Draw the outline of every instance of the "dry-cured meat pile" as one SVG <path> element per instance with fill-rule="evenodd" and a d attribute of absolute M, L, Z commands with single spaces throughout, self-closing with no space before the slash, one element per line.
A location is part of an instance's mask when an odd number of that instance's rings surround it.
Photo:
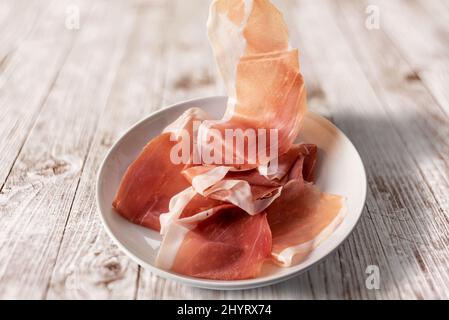
<path fill-rule="evenodd" d="M 263 264 L 272 261 L 285 268 L 304 259 L 316 246 L 338 226 L 344 214 L 344 202 L 342 197 L 321 192 L 313 183 L 317 157 L 317 146 L 310 144 L 295 144 L 302 121 L 307 111 L 305 84 L 299 69 L 298 50 L 290 47 L 287 27 L 280 12 L 267 0 L 214 0 L 211 6 L 208 27 L 208 33 L 215 57 L 229 97 L 226 112 L 222 119 L 213 119 L 199 108 L 189 109 L 159 135 L 150 141 L 126 171 L 113 203 L 114 209 L 129 221 L 161 232 L 163 237 L 156 263 L 161 268 L 193 277 L 224 280 L 248 279 L 259 276 Z M 236 149 L 237 139 L 225 139 L 226 132 L 257 132 L 254 140 L 246 138 L 247 147 L 242 150 Z M 190 146 L 186 161 L 173 161 L 173 150 L 178 150 L 181 140 Z M 257 147 L 257 156 L 250 159 L 250 147 Z M 209 156 L 213 161 L 206 160 L 197 154 Z M 276 140 L 270 133 L 276 132 Z"/>

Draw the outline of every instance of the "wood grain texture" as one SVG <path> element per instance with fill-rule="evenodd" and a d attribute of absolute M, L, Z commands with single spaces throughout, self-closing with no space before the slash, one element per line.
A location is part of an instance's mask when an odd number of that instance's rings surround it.
<path fill-rule="evenodd" d="M 206 36 L 207 2 L 203 0 L 103 0 L 11 1 L 0 4 L 0 298 L 93 299 L 425 299 L 449 299 L 449 159 L 449 32 L 449 5 L 443 0 L 338 0 L 273 0 L 285 14 L 294 46 L 300 48 L 301 62 L 308 88 L 310 109 L 331 119 L 354 142 L 366 166 L 369 185 L 367 201 L 361 221 L 341 247 L 324 261 L 307 272 L 284 283 L 259 289 L 227 292 L 196 289 L 157 277 L 128 259 L 105 234 L 98 216 L 95 197 L 95 178 L 100 164 L 110 146 L 133 123 L 163 106 L 187 99 L 225 93 L 219 80 Z M 379 265 L 382 285 L 379 290 L 368 290 L 365 285 L 368 265 Z M 65 28 L 66 10 L 69 5 L 79 6 L 81 22 L 79 31 Z M 370 29 L 365 26 L 368 5 L 379 7 L 380 29 Z"/>
<path fill-rule="evenodd" d="M 61 1 L 53 3 L 48 7 L 31 2 L 28 6 L 22 1 L 4 2 L 2 10 L 9 13 L 2 23 L 0 30 L 0 89 L 0 152 L 3 156 L 0 165 L 0 188 L 3 184 L 41 108 L 68 53 L 71 43 L 77 34 L 64 28 L 64 16 L 59 15 L 69 1 Z M 40 13 L 41 19 L 35 22 Z M 11 16 L 18 12 L 16 18 Z"/>
<path fill-rule="evenodd" d="M 2 191 L 2 213 L 0 257 L 1 262 L 0 279 L 2 283 L 0 295 L 4 297 L 41 298 L 46 290 L 65 228 L 67 218 L 73 203 L 73 198 L 78 188 L 79 179 L 91 141 L 91 137 L 97 123 L 98 116 L 102 109 L 110 91 L 110 87 L 116 71 L 116 66 L 122 53 L 132 16 L 127 15 L 124 20 L 121 15 L 122 8 L 118 5 L 109 8 L 106 2 L 98 1 L 94 5 L 90 14 L 95 15 L 93 19 L 86 21 L 86 28 L 80 30 L 80 35 L 60 72 L 24 145 L 21 150 Z M 122 22 L 122 27 L 114 33 L 109 32 L 119 18 Z M 64 28 L 64 24 L 57 27 Z"/>
<path fill-rule="evenodd" d="M 107 151 L 124 130 L 163 103 L 160 89 L 164 87 L 165 79 L 166 51 L 169 40 L 153 32 L 145 32 L 149 29 L 154 30 L 167 27 L 171 21 L 168 17 L 169 6 L 162 5 L 163 1 L 149 3 L 137 3 L 129 9 L 135 16 L 123 56 L 105 109 L 100 118 L 90 149 L 96 151 L 88 154 L 78 189 L 67 224 L 47 297 L 52 298 L 97 298 L 131 299 L 135 297 L 138 277 L 138 267 L 127 259 L 110 240 L 105 233 L 98 218 L 94 193 L 96 172 Z"/>

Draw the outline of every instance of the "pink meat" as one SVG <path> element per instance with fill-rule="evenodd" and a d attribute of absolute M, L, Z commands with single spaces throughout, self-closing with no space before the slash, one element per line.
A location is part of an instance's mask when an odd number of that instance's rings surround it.
<path fill-rule="evenodd" d="M 179 273 L 195 277 L 225 280 L 247 279 L 256 277 L 259 273 L 263 263 L 271 254 L 271 234 L 265 213 L 251 216 L 242 210 L 231 205 L 224 205 L 210 218 L 201 222 L 192 230 L 187 233 L 176 255 L 172 270 Z"/>

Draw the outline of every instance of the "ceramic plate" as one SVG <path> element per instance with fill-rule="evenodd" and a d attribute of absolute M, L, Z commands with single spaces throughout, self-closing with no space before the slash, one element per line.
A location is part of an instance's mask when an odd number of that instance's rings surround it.
<path fill-rule="evenodd" d="M 240 289 L 253 288 L 273 284 L 290 278 L 304 271 L 324 258 L 340 245 L 351 232 L 357 223 L 361 215 L 365 200 L 366 192 L 366 177 L 362 161 L 356 149 L 350 141 L 342 132 L 326 119 L 318 115 L 311 113 L 307 114 L 300 137 L 301 142 L 315 143 L 319 148 L 317 175 L 317 185 L 323 191 L 344 196 L 347 202 L 348 210 L 345 219 L 332 235 L 320 244 L 302 263 L 286 268 L 272 266 L 264 268 L 262 274 L 256 279 L 232 281 L 220 281 L 194 278 L 159 269 L 154 264 L 161 238 L 157 232 L 131 223 L 116 213 L 111 204 L 125 170 L 136 157 L 147 142 L 158 134 L 169 124 L 187 109 L 193 107 L 200 107 L 215 118 L 221 118 L 224 112 L 226 104 L 226 97 L 210 97 L 182 102 L 163 109 L 149 116 L 132 127 L 114 144 L 101 165 L 97 180 L 97 201 L 101 218 L 107 232 L 119 247 L 131 258 L 143 267 L 162 277 L 193 286 L 212 289 Z"/>

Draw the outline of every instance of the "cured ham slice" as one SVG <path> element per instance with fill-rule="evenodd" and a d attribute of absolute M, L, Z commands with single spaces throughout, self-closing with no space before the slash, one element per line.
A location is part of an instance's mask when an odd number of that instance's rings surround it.
<path fill-rule="evenodd" d="M 220 72 L 229 91 L 235 91 L 236 75 L 236 68 L 242 55 L 248 55 L 265 53 L 286 51 L 289 47 L 288 30 L 281 13 L 268 1 L 264 0 L 216 0 L 211 4 L 208 25 L 208 34 Z"/>
<path fill-rule="evenodd" d="M 302 260 L 317 246 L 331 234 L 340 223 L 344 217 L 345 211 L 344 199 L 342 197 L 321 192 L 313 185 L 309 183 L 304 183 L 300 180 L 293 180 L 286 184 L 281 195 L 267 210 L 267 214 L 268 220 L 272 234 L 272 254 L 274 261 L 283 266 L 289 266 Z"/>
<path fill-rule="evenodd" d="M 159 215 L 164 212 L 168 211 L 168 205 L 172 196 L 180 192 L 189 186 L 188 182 L 182 177 L 181 172 L 185 167 L 185 164 L 174 165 L 170 160 L 170 151 L 177 143 L 170 140 L 170 133 L 164 133 L 149 142 L 135 161 L 128 168 L 122 180 L 118 191 L 113 203 L 114 208 L 123 216 L 132 222 L 156 230 L 160 229 Z"/>
<path fill-rule="evenodd" d="M 267 0 L 217 0 L 212 3 L 208 27 L 209 38 L 221 73 L 226 84 L 229 98 L 225 117 L 219 121 L 205 121 L 199 128 L 202 152 L 210 155 L 212 146 L 222 145 L 222 154 L 218 156 L 224 162 L 227 153 L 231 153 L 238 162 L 250 162 L 248 150 L 252 147 L 257 149 L 256 163 L 263 164 L 274 158 L 287 152 L 296 138 L 303 118 L 306 112 L 306 95 L 304 81 L 299 71 L 298 51 L 289 49 L 287 28 L 279 11 Z M 254 129 L 259 130 L 256 141 L 247 141 L 247 150 L 239 150 L 222 139 L 228 129 L 239 129 L 243 130 Z M 277 139 L 273 141 L 271 133 L 275 129 Z M 261 133 L 261 129 L 270 130 L 270 135 Z M 260 144 L 261 137 L 265 139 L 265 145 Z"/>
<path fill-rule="evenodd" d="M 252 216 L 232 205 L 223 205 L 216 208 L 215 213 L 209 218 L 200 222 L 190 229 L 188 226 L 177 223 L 172 223 L 162 243 L 156 263 L 159 267 L 190 276 L 211 279 L 230 280 L 254 278 L 259 274 L 262 265 L 271 254 L 271 234 L 265 213 Z"/>
<path fill-rule="evenodd" d="M 183 130 L 189 133 L 193 138 L 193 120 L 203 120 L 208 116 L 202 110 L 194 108 L 188 110 L 176 121 L 165 129 L 163 133 L 152 140 L 146 145 L 140 154 L 128 168 L 122 180 L 118 191 L 113 202 L 113 207 L 124 217 L 134 223 L 156 230 L 160 230 L 160 225 L 159 216 L 163 213 L 167 212 L 169 208 L 169 203 L 172 197 L 190 186 L 188 182 L 180 173 L 189 165 L 189 157 L 186 163 L 175 164 L 171 157 L 171 153 L 177 145 Z"/>

